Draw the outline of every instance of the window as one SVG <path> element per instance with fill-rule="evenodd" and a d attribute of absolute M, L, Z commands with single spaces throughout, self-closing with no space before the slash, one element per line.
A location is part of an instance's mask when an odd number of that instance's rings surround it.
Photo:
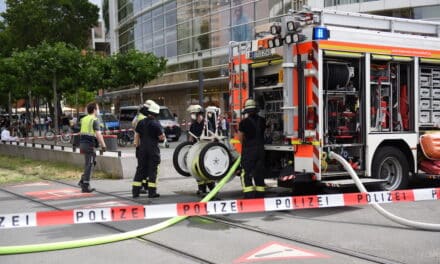
<path fill-rule="evenodd" d="M 177 42 L 173 42 L 169 44 L 166 47 L 166 56 L 169 57 L 173 57 L 177 56 Z"/>
<path fill-rule="evenodd" d="M 186 54 L 192 52 L 191 45 L 191 38 L 186 38 L 188 39 L 179 40 L 178 43 L 178 55 Z"/>
<path fill-rule="evenodd" d="M 177 38 L 180 39 L 186 38 L 190 36 L 192 31 L 192 23 L 189 21 L 187 22 L 182 23 L 177 26 Z"/>

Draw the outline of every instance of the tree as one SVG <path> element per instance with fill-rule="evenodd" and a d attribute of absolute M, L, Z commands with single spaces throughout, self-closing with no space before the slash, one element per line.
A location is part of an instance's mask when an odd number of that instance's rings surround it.
<path fill-rule="evenodd" d="M 0 58 L 0 94 L 7 95 L 7 103 L 8 113 L 11 114 L 12 112 L 12 100 L 14 96 L 13 92 L 19 90 L 19 76 L 21 76 L 20 69 L 16 61 L 12 58 Z"/>
<path fill-rule="evenodd" d="M 80 48 L 86 47 L 91 27 L 97 24 L 99 16 L 99 8 L 85 0 L 6 0 L 7 8 L 6 12 L 2 14 L 10 36 L 17 49 L 23 50 L 28 46 L 36 46 L 45 40 L 48 43 L 65 42 L 76 46 Z"/>
<path fill-rule="evenodd" d="M 125 53 L 118 53 L 115 58 L 116 73 L 115 82 L 121 85 L 133 85 L 139 87 L 140 98 L 140 102 L 143 103 L 144 102 L 143 97 L 142 88 L 148 83 L 153 80 L 161 74 L 165 69 L 167 60 L 162 57 L 158 58 L 154 54 L 150 53 L 145 53 L 132 49 Z"/>
<path fill-rule="evenodd" d="M 54 125 L 56 130 L 58 130 L 58 112 L 60 108 L 59 102 L 60 94 L 71 92 L 76 87 L 72 85 L 72 79 L 78 76 L 79 67 L 82 55 L 78 49 L 70 45 L 61 42 L 51 45 L 45 42 L 44 42 L 35 48 L 35 52 L 36 60 L 35 64 L 39 69 L 38 71 L 43 80 L 51 80 L 52 91 L 54 110 Z"/>

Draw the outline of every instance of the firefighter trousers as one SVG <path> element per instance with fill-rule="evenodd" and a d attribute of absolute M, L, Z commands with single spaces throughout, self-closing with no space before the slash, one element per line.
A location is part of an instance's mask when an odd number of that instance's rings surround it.
<path fill-rule="evenodd" d="M 248 149 L 243 149 L 242 161 L 241 162 L 242 170 L 241 181 L 243 190 L 244 198 L 260 198 L 264 197 L 265 192 L 264 173 L 264 159 L 265 154 L 264 152 L 264 148 L 257 148 L 253 147 Z"/>
<path fill-rule="evenodd" d="M 160 155 L 146 155 L 143 153 L 139 153 L 138 164 L 138 168 L 133 181 L 133 197 L 138 197 L 141 190 L 143 180 L 147 179 L 147 184 L 149 196 L 155 195 L 157 187 L 157 181 L 158 167 L 160 163 Z"/>

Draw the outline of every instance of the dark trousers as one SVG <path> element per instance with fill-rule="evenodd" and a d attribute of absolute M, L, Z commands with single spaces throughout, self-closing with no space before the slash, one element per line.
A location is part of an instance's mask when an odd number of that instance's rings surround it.
<path fill-rule="evenodd" d="M 141 187 L 142 183 L 145 178 L 147 179 L 147 183 L 148 189 L 157 189 L 156 180 L 157 182 L 158 167 L 160 163 L 160 155 L 148 155 L 140 151 L 138 155 L 138 165 L 135 176 L 133 182 L 133 186 L 137 187 Z"/>
<path fill-rule="evenodd" d="M 246 198 L 251 198 L 255 195 L 259 197 L 263 196 L 265 191 L 264 174 L 265 169 L 264 166 L 265 158 L 264 148 L 252 147 L 253 148 L 243 149 L 243 152 L 241 164 L 243 169 L 242 174 L 242 184 L 243 192 Z"/>
<path fill-rule="evenodd" d="M 96 163 L 96 153 L 94 148 L 94 144 L 80 143 L 80 152 L 84 155 L 85 159 L 84 168 L 84 172 L 81 178 L 81 180 L 84 184 L 88 184 L 90 181 L 91 176 L 93 172 L 93 169 Z"/>

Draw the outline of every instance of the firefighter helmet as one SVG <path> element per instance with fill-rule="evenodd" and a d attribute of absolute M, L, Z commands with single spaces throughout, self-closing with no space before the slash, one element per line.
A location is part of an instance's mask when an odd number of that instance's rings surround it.
<path fill-rule="evenodd" d="M 191 113 L 189 114 L 194 113 L 199 113 L 203 112 L 203 107 L 199 105 L 191 105 L 187 108 L 187 112 Z"/>
<path fill-rule="evenodd" d="M 152 100 L 146 100 L 149 101 L 148 111 L 149 113 L 154 115 L 158 115 L 160 111 L 160 107 L 157 103 Z"/>
<path fill-rule="evenodd" d="M 258 111 L 256 102 L 254 101 L 256 100 L 251 99 L 247 99 L 245 103 L 245 105 L 243 113 L 256 112 Z"/>

